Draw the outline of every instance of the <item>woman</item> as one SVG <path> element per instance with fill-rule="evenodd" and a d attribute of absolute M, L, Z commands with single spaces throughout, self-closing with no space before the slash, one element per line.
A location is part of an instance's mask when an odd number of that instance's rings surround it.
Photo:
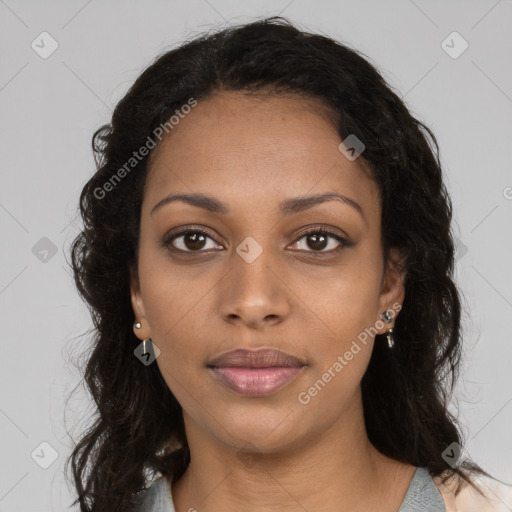
<path fill-rule="evenodd" d="M 461 346 L 459 294 L 453 279 L 454 247 L 451 231 L 451 203 L 442 178 L 437 142 L 430 129 L 414 118 L 372 65 L 354 50 L 323 36 L 301 32 L 283 18 L 275 17 L 203 36 L 163 55 L 145 70 L 116 108 L 111 123 L 96 131 L 93 143 L 99 169 L 82 190 L 80 206 L 85 226 L 71 248 L 77 288 L 91 307 L 97 335 L 84 376 L 99 410 L 98 419 L 74 450 L 71 458 L 81 511 L 123 510 L 227 511 L 236 510 L 385 511 L 446 510 L 458 491 L 471 492 L 471 503 L 488 503 L 471 477 L 488 474 L 463 456 L 461 433 L 446 407 L 457 375 Z M 425 132 L 437 147 L 434 155 Z"/>

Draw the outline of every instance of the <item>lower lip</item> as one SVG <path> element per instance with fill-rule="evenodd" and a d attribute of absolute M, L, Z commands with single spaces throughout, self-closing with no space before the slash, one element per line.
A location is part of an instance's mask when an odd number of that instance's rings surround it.
<path fill-rule="evenodd" d="M 273 367 L 259 368 L 237 367 L 213 367 L 212 371 L 222 383 L 232 390 L 243 396 L 258 397 L 270 395 L 280 389 L 293 380 L 304 367 Z"/>

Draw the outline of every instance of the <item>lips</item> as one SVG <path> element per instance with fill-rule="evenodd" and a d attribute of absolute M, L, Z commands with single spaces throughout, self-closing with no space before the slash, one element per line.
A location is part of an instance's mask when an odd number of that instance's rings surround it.
<path fill-rule="evenodd" d="M 235 366 L 238 367 L 264 368 L 275 367 L 300 367 L 305 366 L 305 363 L 291 355 L 275 349 L 266 349 L 252 350 L 238 349 L 220 355 L 211 360 L 208 366 L 219 367 Z"/>
<path fill-rule="evenodd" d="M 211 360 L 208 366 L 218 381 L 239 395 L 250 397 L 262 397 L 275 393 L 291 382 L 305 368 L 306 364 L 297 358 L 275 349 L 262 349 L 255 351 L 240 349 L 219 355 Z"/>

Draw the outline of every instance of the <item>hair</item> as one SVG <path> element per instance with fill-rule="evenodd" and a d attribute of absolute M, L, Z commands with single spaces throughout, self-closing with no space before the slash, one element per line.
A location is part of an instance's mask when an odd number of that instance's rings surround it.
<path fill-rule="evenodd" d="M 427 467 L 431 476 L 443 476 L 443 482 L 456 475 L 478 489 L 471 476 L 489 474 L 466 458 L 459 464 L 450 464 L 442 453 L 453 443 L 464 444 L 457 420 L 447 409 L 459 371 L 462 343 L 460 293 L 454 281 L 454 243 L 451 226 L 452 205 L 443 180 L 437 140 L 429 128 L 410 114 L 401 98 L 362 53 L 328 37 L 299 30 L 284 17 L 274 16 L 254 22 L 204 33 L 159 56 L 140 75 L 113 111 L 111 123 L 101 126 L 93 135 L 92 144 L 97 170 L 82 189 L 78 205 L 84 226 L 71 245 L 72 270 L 79 294 L 87 304 L 94 324 L 91 350 L 83 377 L 96 406 L 95 419 L 77 444 L 67 462 L 71 463 L 81 511 L 129 510 L 137 493 L 147 488 L 148 479 L 159 473 L 176 482 L 186 470 L 190 457 L 181 408 L 155 364 L 144 366 L 133 352 L 139 341 L 133 331 L 134 314 L 130 302 L 130 273 L 136 274 L 141 207 L 151 151 L 128 170 L 126 165 L 137 151 L 192 98 L 200 101 L 225 90 L 253 94 L 268 91 L 275 95 L 290 94 L 321 102 L 330 112 L 342 141 L 353 133 L 366 147 L 357 161 L 368 167 L 378 188 L 382 212 L 381 233 L 385 263 L 391 248 L 399 248 L 404 258 L 392 263 L 406 272 L 405 298 L 394 327 L 395 347 L 390 351 L 376 339 L 369 365 L 361 383 L 365 422 L 370 442 L 385 456 L 419 467 Z"/>

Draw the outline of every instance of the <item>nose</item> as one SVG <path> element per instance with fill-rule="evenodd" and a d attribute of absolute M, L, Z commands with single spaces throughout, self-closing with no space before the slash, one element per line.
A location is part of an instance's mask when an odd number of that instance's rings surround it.
<path fill-rule="evenodd" d="M 291 307 L 290 302 L 291 291 L 286 285 L 275 261 L 273 263 L 264 251 L 257 259 L 249 263 L 237 254 L 233 254 L 233 261 L 229 272 L 222 281 L 222 285 L 217 291 L 220 303 L 220 313 L 224 321 L 234 325 L 244 325 L 253 329 L 262 329 L 267 326 L 279 324 L 289 316 Z"/>

